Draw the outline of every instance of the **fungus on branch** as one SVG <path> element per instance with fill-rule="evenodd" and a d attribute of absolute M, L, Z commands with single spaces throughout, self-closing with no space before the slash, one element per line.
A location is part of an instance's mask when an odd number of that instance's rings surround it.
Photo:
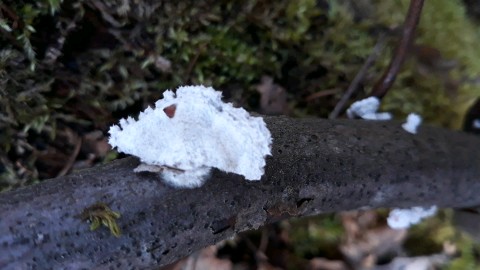
<path fill-rule="evenodd" d="M 163 99 L 156 101 L 154 110 L 149 107 L 139 115 L 138 120 L 131 118 L 121 119 L 119 125 L 113 125 L 109 131 L 110 135 L 109 143 L 119 151 L 139 157 L 144 164 L 137 167 L 136 171 L 158 171 L 166 181 L 178 187 L 198 187 L 203 183 L 211 168 L 217 168 L 223 171 L 242 175 L 248 180 L 259 180 L 264 173 L 265 157 L 270 154 L 271 136 L 262 117 L 251 117 L 248 112 L 241 108 L 234 108 L 231 103 L 224 103 L 221 99 L 221 93 L 210 87 L 198 86 L 185 86 L 177 89 L 176 94 L 169 90 L 163 93 Z"/>
<path fill-rule="evenodd" d="M 391 114 L 387 112 L 377 112 L 380 106 L 380 99 L 372 96 L 355 102 L 347 109 L 347 116 L 351 119 L 356 118 L 360 118 L 368 120 L 391 120 L 392 118 Z"/>
<path fill-rule="evenodd" d="M 387 218 L 387 222 L 390 227 L 394 229 L 406 229 L 413 225 L 417 224 L 424 219 L 432 216 L 436 214 L 437 210 L 437 206 L 432 206 L 428 208 L 422 207 L 415 207 L 403 209 L 394 209 L 389 213 L 389 217 Z"/>
<path fill-rule="evenodd" d="M 420 125 L 422 121 L 422 119 L 419 115 L 414 113 L 410 113 L 407 117 L 406 123 L 402 124 L 402 128 L 406 131 L 410 133 L 415 134 L 417 133 L 417 130 Z"/>

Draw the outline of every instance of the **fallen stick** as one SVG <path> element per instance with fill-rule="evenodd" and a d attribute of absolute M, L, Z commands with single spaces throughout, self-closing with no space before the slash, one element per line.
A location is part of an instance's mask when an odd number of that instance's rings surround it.
<path fill-rule="evenodd" d="M 193 189 L 176 189 L 166 185 L 158 175 L 151 173 L 132 173 L 139 162 L 134 158 L 127 158 L 0 194 L 0 269 L 148 269 L 168 264 L 201 248 L 231 237 L 237 233 L 258 228 L 266 224 L 291 217 L 308 216 L 348 210 L 415 206 L 464 207 L 480 205 L 480 137 L 422 125 L 417 135 L 404 132 L 399 122 L 308 119 L 295 119 L 284 117 L 265 117 L 273 137 L 272 156 L 267 158 L 266 172 L 261 181 L 246 181 L 240 176 L 215 170 L 202 187 Z M 78 217 L 84 210 L 98 202 L 102 202 L 122 216 L 116 221 L 122 232 L 120 237 L 114 237 L 105 226 L 91 232 L 87 222 Z"/>

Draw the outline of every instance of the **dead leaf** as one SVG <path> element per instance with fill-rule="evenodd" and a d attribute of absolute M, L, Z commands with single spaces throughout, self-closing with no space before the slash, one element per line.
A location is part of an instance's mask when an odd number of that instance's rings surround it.
<path fill-rule="evenodd" d="M 441 53 L 438 49 L 425 45 L 416 44 L 413 48 L 414 55 L 415 55 L 418 62 L 422 67 L 423 71 L 427 73 L 436 72 L 440 72 L 449 71 L 457 66 L 458 66 L 458 62 L 454 60 L 450 60 L 443 57 Z"/>
<path fill-rule="evenodd" d="M 276 115 L 287 114 L 288 109 L 287 98 L 287 93 L 285 89 L 279 85 L 273 83 L 273 78 L 269 76 L 262 76 L 261 83 L 255 86 L 257 90 L 261 95 L 261 110 L 263 114 L 272 115 Z"/>
<path fill-rule="evenodd" d="M 206 270 L 214 269 L 219 270 L 230 270 L 234 267 L 231 261 L 226 259 L 220 259 L 216 256 L 218 248 L 214 245 L 212 245 L 192 254 L 186 258 L 176 263 L 167 269 L 172 270 L 181 270 L 185 269 Z"/>
<path fill-rule="evenodd" d="M 334 260 L 330 260 L 323 258 L 313 258 L 310 262 L 308 268 L 308 269 L 313 270 L 345 270 L 349 269 L 346 264 L 342 261 Z"/>
<path fill-rule="evenodd" d="M 418 72 L 424 76 L 431 76 L 433 75 L 438 78 L 438 80 L 442 82 L 449 95 L 453 97 L 457 94 L 461 82 L 452 75 L 451 71 L 459 66 L 458 61 L 444 58 L 439 50 L 433 47 L 428 46 L 419 44 L 417 44 L 412 47 L 413 53 L 417 62 L 416 68 Z"/>
<path fill-rule="evenodd" d="M 64 127 L 58 130 L 55 138 L 46 145 L 45 149 L 38 151 L 38 157 L 36 163 L 36 165 L 39 171 L 39 176 L 42 178 L 50 178 L 66 174 L 71 168 L 80 150 L 82 143 L 81 139 L 75 131 L 68 127 Z"/>
<path fill-rule="evenodd" d="M 156 68 L 157 68 L 163 72 L 165 73 L 169 73 L 172 71 L 171 68 L 172 64 L 171 61 L 162 56 L 157 56 L 154 63 Z"/>
<path fill-rule="evenodd" d="M 386 226 L 373 229 L 363 232 L 363 238 L 342 245 L 340 249 L 343 254 L 352 265 L 358 265 L 360 269 L 373 267 L 376 263 L 378 258 L 390 253 L 399 253 L 402 248 L 402 244 L 406 238 L 407 232 L 406 230 L 394 230 Z"/>
<path fill-rule="evenodd" d="M 108 143 L 108 140 L 100 130 L 95 130 L 84 135 L 83 138 L 83 143 L 81 152 L 85 155 L 87 156 L 92 153 L 95 157 L 99 157 L 101 158 L 105 156 L 111 149 L 111 147 Z"/>
<path fill-rule="evenodd" d="M 345 230 L 345 238 L 347 243 L 357 241 L 362 238 L 364 232 L 373 228 L 377 226 L 378 220 L 378 216 L 376 211 L 370 210 L 372 211 L 353 211 L 341 213 L 340 215 L 342 222 L 342 224 Z"/>
<path fill-rule="evenodd" d="M 407 234 L 407 230 L 394 230 L 382 223 L 378 214 L 374 211 L 354 211 L 341 214 L 345 232 L 345 240 L 340 249 L 347 260 L 353 265 L 358 266 L 358 269 L 370 269 L 375 266 L 378 258 L 390 253 L 399 253 L 402 248 L 402 244 L 405 239 Z"/>
<path fill-rule="evenodd" d="M 259 263 L 257 267 L 257 270 L 282 270 L 283 268 L 276 267 L 270 264 L 267 261 L 263 261 Z"/>

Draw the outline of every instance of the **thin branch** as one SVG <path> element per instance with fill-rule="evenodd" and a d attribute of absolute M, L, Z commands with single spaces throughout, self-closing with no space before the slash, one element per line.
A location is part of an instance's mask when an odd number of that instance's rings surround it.
<path fill-rule="evenodd" d="M 82 138 L 77 135 L 73 135 L 75 136 L 75 143 L 74 141 L 75 146 L 72 153 L 71 154 L 67 160 L 65 164 L 61 170 L 57 175 L 57 177 L 63 176 L 67 174 L 73 166 L 80 151 L 82 144 Z"/>
<path fill-rule="evenodd" d="M 265 117 L 273 137 L 272 156 L 268 158 L 264 176 L 261 181 L 247 181 L 241 176 L 214 171 L 202 187 L 194 189 L 176 189 L 166 185 L 157 174 L 132 172 L 139 162 L 134 158 L 127 158 L 34 185 L 0 194 L 0 269 L 149 269 L 165 265 L 205 247 L 247 230 L 251 230 L 282 219 L 348 210 L 387 207 L 436 206 L 441 207 L 466 207 L 480 204 L 480 150 L 480 137 L 469 134 L 422 126 L 416 135 L 405 132 L 399 122 L 354 121 L 344 120 L 298 119 L 283 117 Z M 105 226 L 91 232 L 90 225 L 77 217 L 83 210 L 100 201 L 122 216 L 116 220 L 123 234 L 117 239 Z"/>
<path fill-rule="evenodd" d="M 359 84 L 362 82 L 366 75 L 368 70 L 373 64 L 378 57 L 380 53 L 384 46 L 385 38 L 382 34 L 377 42 L 371 53 L 352 81 L 347 90 L 330 114 L 328 119 L 336 119 L 351 96 L 358 88 Z"/>
<path fill-rule="evenodd" d="M 335 87 L 337 88 L 320 90 L 320 91 L 313 93 L 306 97 L 305 100 L 307 102 L 311 102 L 315 100 L 316 99 L 321 98 L 327 96 L 334 95 L 341 91 L 343 89 Z"/>
<path fill-rule="evenodd" d="M 409 8 L 404 25 L 400 42 L 393 55 L 389 66 L 381 78 L 377 82 L 373 87 L 372 91 L 370 96 L 374 96 L 380 99 L 384 97 L 393 84 L 400 69 L 407 55 L 407 53 L 411 45 L 414 38 L 416 28 L 418 24 L 423 6 L 425 0 L 411 0 Z"/>
<path fill-rule="evenodd" d="M 191 60 L 188 66 L 186 71 L 186 75 L 184 81 L 188 83 L 190 83 L 192 73 L 198 60 L 200 56 L 203 52 L 207 46 L 208 45 L 202 44 L 204 45 L 200 45 L 199 50 L 198 48 L 197 52 Z"/>

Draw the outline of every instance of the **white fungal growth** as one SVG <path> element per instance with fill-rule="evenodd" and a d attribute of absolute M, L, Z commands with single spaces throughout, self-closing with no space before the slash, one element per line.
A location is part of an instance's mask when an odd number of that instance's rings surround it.
<path fill-rule="evenodd" d="M 417 132 L 417 130 L 422 121 L 422 119 L 419 115 L 414 113 L 410 113 L 407 117 L 406 123 L 402 124 L 402 128 L 408 132 L 414 134 L 418 133 Z"/>
<path fill-rule="evenodd" d="M 355 102 L 347 109 L 347 115 L 350 119 L 359 118 L 370 120 L 391 120 L 392 118 L 391 114 L 387 112 L 383 112 L 379 113 L 377 112 L 380 106 L 380 100 L 376 97 L 372 96 Z"/>
<path fill-rule="evenodd" d="M 480 119 L 475 119 L 473 122 L 472 126 L 474 127 L 472 128 L 479 129 L 480 129 Z"/>
<path fill-rule="evenodd" d="M 387 218 L 387 222 L 389 226 L 393 229 L 406 229 L 413 225 L 418 223 L 425 218 L 435 215 L 437 211 L 437 206 L 431 206 L 430 208 L 416 207 L 405 209 L 394 209 L 389 213 L 389 217 Z"/>
<path fill-rule="evenodd" d="M 120 124 L 110 127 L 110 134 L 109 143 L 119 151 L 139 157 L 144 164 L 137 167 L 136 171 L 159 171 L 164 179 L 175 186 L 182 187 L 197 187 L 203 183 L 211 168 L 217 168 L 223 171 L 242 175 L 248 180 L 259 180 L 264 173 L 265 157 L 270 154 L 271 135 L 262 118 L 250 116 L 248 112 L 241 108 L 234 108 L 231 103 L 224 103 L 221 99 L 221 93 L 210 87 L 198 86 L 184 86 L 177 89 L 176 94 L 169 90 L 163 93 L 163 98 L 155 103 L 155 109 L 149 108 L 139 114 L 138 121 L 130 117 L 120 120 Z"/>

